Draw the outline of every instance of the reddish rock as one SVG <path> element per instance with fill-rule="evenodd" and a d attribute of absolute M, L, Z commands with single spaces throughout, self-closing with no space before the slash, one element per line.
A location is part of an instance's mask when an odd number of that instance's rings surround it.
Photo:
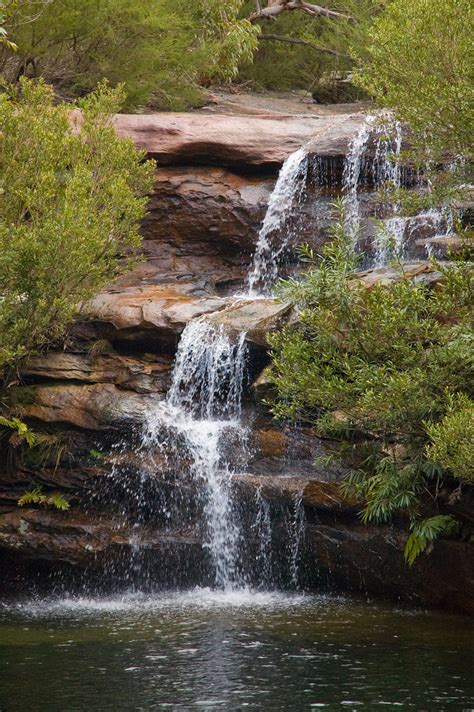
<path fill-rule="evenodd" d="M 156 395 L 134 393 L 130 391 L 124 391 L 111 384 L 105 383 L 97 383 L 92 385 L 74 385 L 66 384 L 15 388 L 13 396 L 21 410 L 23 417 L 36 419 L 49 423 L 66 423 L 81 428 L 95 430 L 102 430 L 127 424 L 143 423 L 148 410 L 156 405 Z"/>
<path fill-rule="evenodd" d="M 156 183 L 148 208 L 149 212 L 143 223 L 144 238 L 163 239 L 172 244 L 175 248 L 187 243 L 191 245 L 202 242 L 212 243 L 214 255 L 224 255 L 230 251 L 253 251 L 257 233 L 265 213 L 274 180 L 263 177 L 244 177 L 220 168 L 199 167 L 187 168 L 162 168 L 156 172 Z"/>
<path fill-rule="evenodd" d="M 291 318 L 293 309 L 292 305 L 273 299 L 256 299 L 252 300 L 238 301 L 228 307 L 209 316 L 209 321 L 216 326 L 221 326 L 230 334 L 238 335 L 245 331 L 247 341 L 264 348 L 268 346 L 268 335 L 282 327 Z"/>
<path fill-rule="evenodd" d="M 235 166 L 249 168 L 275 168 L 281 165 L 290 154 L 311 140 L 311 152 L 318 156 L 342 157 L 346 154 L 348 145 L 364 121 L 364 113 L 316 116 L 309 113 L 305 115 L 266 114 L 256 115 L 235 115 L 220 113 L 216 115 L 194 112 L 190 113 L 167 113 L 136 115 L 118 114 L 113 121 L 119 136 L 130 137 L 138 148 L 157 158 L 161 165 L 196 163 L 206 165 Z"/>
<path fill-rule="evenodd" d="M 226 301 L 201 289 L 191 283 L 145 285 L 138 287 L 113 287 L 100 293 L 82 308 L 81 319 L 102 323 L 108 323 L 118 332 L 144 332 L 156 330 L 178 335 L 191 319 L 217 310 L 226 306 Z"/>
<path fill-rule="evenodd" d="M 171 358 L 159 357 L 149 354 L 145 354 L 140 357 L 134 357 L 115 354 L 105 354 L 97 356 L 65 352 L 51 352 L 29 359 L 22 368 L 22 375 L 41 380 L 47 379 L 56 381 L 65 380 L 88 383 L 112 383 L 122 388 L 139 392 L 165 393 L 169 384 L 169 380 L 172 363 Z"/>

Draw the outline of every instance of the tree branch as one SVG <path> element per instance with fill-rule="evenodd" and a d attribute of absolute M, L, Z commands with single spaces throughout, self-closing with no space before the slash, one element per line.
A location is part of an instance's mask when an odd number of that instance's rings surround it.
<path fill-rule="evenodd" d="M 322 16 L 334 19 L 342 19 L 353 20 L 351 16 L 302 0 L 278 0 L 270 1 L 267 7 L 262 8 L 259 1 L 256 4 L 258 9 L 248 18 L 250 22 L 254 23 L 261 19 L 275 19 L 275 17 L 285 11 L 289 11 L 300 10 L 311 16 Z"/>
<path fill-rule="evenodd" d="M 257 37 L 258 40 L 271 40 L 307 46 L 319 52 L 330 54 L 334 56 L 345 58 L 350 58 L 349 54 L 341 53 L 333 49 L 316 45 L 309 41 L 299 38 L 274 34 L 262 34 Z"/>

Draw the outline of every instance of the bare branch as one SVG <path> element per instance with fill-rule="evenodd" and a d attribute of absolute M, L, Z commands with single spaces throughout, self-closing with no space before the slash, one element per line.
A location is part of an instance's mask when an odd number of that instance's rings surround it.
<path fill-rule="evenodd" d="M 285 11 L 290 11 L 299 10 L 311 16 L 322 16 L 334 19 L 342 19 L 353 20 L 351 16 L 302 0 L 276 0 L 268 3 L 267 7 L 262 8 L 259 1 L 257 4 L 257 10 L 249 18 L 250 22 L 254 23 L 261 19 L 273 19 L 278 15 Z"/>
<path fill-rule="evenodd" d="M 271 40 L 295 44 L 308 46 L 316 51 L 325 53 L 344 58 L 350 58 L 349 54 L 341 53 L 333 49 L 316 45 L 309 41 L 299 38 L 274 34 L 262 34 L 257 36 L 259 40 Z"/>

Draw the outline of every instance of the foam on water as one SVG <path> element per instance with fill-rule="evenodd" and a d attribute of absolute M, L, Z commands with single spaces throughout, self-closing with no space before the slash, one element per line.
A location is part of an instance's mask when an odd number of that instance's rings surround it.
<path fill-rule="evenodd" d="M 138 614 L 171 611 L 235 609 L 264 610 L 271 611 L 308 605 L 313 605 L 318 602 L 323 605 L 329 601 L 341 605 L 346 599 L 339 597 L 316 596 L 293 592 L 266 592 L 249 588 L 242 588 L 231 590 L 225 590 L 203 587 L 197 587 L 184 591 L 173 591 L 150 595 L 135 592 L 105 597 L 96 598 L 81 596 L 74 597 L 46 598 L 40 601 L 30 600 L 0 607 L 0 613 L 14 613 L 33 618 L 68 616 L 96 616 L 100 614 L 134 613 Z"/>

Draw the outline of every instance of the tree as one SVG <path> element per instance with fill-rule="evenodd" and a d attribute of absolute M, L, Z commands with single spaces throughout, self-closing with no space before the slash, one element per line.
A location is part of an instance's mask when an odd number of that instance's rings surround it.
<path fill-rule="evenodd" d="M 309 251 L 304 252 L 311 265 L 300 281 L 290 280 L 281 283 L 281 297 L 295 302 L 300 312 L 299 324 L 288 327 L 272 338 L 272 378 L 277 394 L 273 407 L 275 417 L 311 423 L 318 433 L 338 438 L 341 444 L 340 453 L 353 467 L 344 485 L 345 493 L 363 502 L 362 518 L 366 522 L 383 522 L 400 513 L 409 515 L 413 529 L 406 553 L 410 563 L 436 535 L 455 530 L 450 513 L 426 519 L 426 503 L 422 495 L 428 491 L 435 497 L 441 483 L 453 480 L 472 484 L 474 453 L 473 425 L 474 409 L 474 337 L 472 327 L 472 310 L 474 299 L 474 271 L 471 263 L 462 261 L 436 266 L 443 275 L 442 283 L 435 289 L 411 281 L 405 275 L 403 265 L 399 265 L 399 279 L 394 283 L 366 288 L 353 272 L 356 262 L 350 237 L 345 233 L 342 219 L 333 226 L 333 241 L 325 246 L 319 260 Z"/>
<path fill-rule="evenodd" d="M 305 2 L 255 2 L 249 0 L 122 0 L 5 0 L 5 27 L 20 49 L 14 56 L 5 49 L 0 54 L 0 70 L 9 81 L 17 81 L 20 76 L 43 77 L 54 86 L 59 97 L 70 98 L 89 92 L 103 76 L 113 84 L 125 83 L 128 109 L 147 104 L 156 108 L 177 109 L 203 102 L 202 87 L 214 83 L 251 79 L 268 87 L 315 89 L 319 83 L 331 85 L 333 72 L 345 77 L 352 66 L 351 49 L 363 46 L 368 22 L 383 4 L 385 0 L 339 0 L 337 10 Z M 255 73 L 251 67 L 255 56 L 256 60 Z M 355 93 L 349 87 L 348 98 Z"/>
<path fill-rule="evenodd" d="M 177 108 L 200 101 L 200 84 L 233 78 L 241 61 L 249 61 L 255 48 L 258 30 L 246 19 L 237 17 L 242 4 L 241 0 L 193 0 L 113 0 L 65 0 L 43 1 L 35 21 L 31 21 L 32 11 L 39 6 L 36 0 L 15 0 L 16 10 L 10 14 L 9 33 L 20 49 L 14 56 L 4 51 L 0 59 L 0 68 L 7 80 L 16 82 L 20 76 L 43 77 L 54 86 L 59 95 L 69 98 L 87 93 L 105 76 L 112 84 L 124 83 L 128 107 L 136 107 L 151 101 L 156 107 Z"/>
<path fill-rule="evenodd" d="M 474 12 L 471 0 L 393 0 L 375 20 L 368 34 L 367 48 L 360 55 L 361 68 L 356 82 L 383 106 L 392 109 L 399 119 L 409 124 L 418 147 L 428 148 L 423 157 L 431 156 L 434 161 L 446 155 L 452 157 L 469 156 L 472 151 L 474 88 L 471 39 L 474 31 Z"/>
<path fill-rule="evenodd" d="M 362 96 L 363 92 L 353 86 L 350 80 L 353 64 L 352 53 L 364 47 L 367 29 L 384 4 L 383 0 L 340 0 L 337 4 L 337 14 L 308 13 L 304 6 L 298 6 L 292 3 L 276 4 L 259 3 L 261 14 L 256 9 L 256 3 L 251 0 L 247 0 L 242 9 L 241 14 L 251 18 L 259 26 L 258 46 L 251 63 L 244 64 L 239 71 L 239 79 L 250 80 L 257 86 L 272 89 L 304 89 L 312 92 L 316 99 L 322 101 L 347 101 Z M 274 14 L 264 14 L 270 8 Z"/>
<path fill-rule="evenodd" d="M 144 154 L 135 150 L 131 141 L 117 138 L 110 117 L 117 112 L 124 97 L 121 87 L 113 90 L 102 83 L 97 90 L 79 103 L 81 114 L 71 114 L 71 105 L 53 102 L 53 92 L 43 81 L 35 82 L 22 78 L 17 86 L 5 88 L 0 100 L 0 371 L 17 364 L 20 359 L 57 341 L 78 308 L 80 302 L 89 298 L 131 262 L 131 253 L 140 243 L 138 223 L 145 213 L 146 195 L 151 188 L 153 164 L 144 161 Z"/>

